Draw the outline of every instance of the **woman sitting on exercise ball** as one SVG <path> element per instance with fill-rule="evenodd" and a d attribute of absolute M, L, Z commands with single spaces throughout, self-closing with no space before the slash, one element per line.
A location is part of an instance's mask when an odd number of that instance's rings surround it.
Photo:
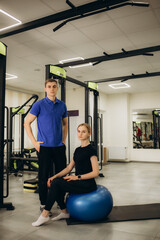
<path fill-rule="evenodd" d="M 85 123 L 83 123 L 78 126 L 77 131 L 77 136 L 81 142 L 81 146 L 76 149 L 72 160 L 68 166 L 63 170 L 57 174 L 50 178 L 49 178 L 47 183 L 49 188 L 49 191 L 46 205 L 42 213 L 35 223 L 34 221 L 31 225 L 36 227 L 41 225 L 48 221 L 49 221 L 49 212 L 56 200 L 62 212 L 56 217 L 52 218 L 53 221 L 69 218 L 70 216 L 66 209 L 65 200 L 65 194 L 68 193 L 79 193 L 77 194 L 87 193 L 91 192 L 97 189 L 97 186 L 94 178 L 99 175 L 99 169 L 96 151 L 91 145 L 89 141 L 89 138 L 91 134 L 91 129 L 89 125 Z M 66 175 L 71 172 L 75 166 L 75 176 L 71 175 L 67 176 Z"/>

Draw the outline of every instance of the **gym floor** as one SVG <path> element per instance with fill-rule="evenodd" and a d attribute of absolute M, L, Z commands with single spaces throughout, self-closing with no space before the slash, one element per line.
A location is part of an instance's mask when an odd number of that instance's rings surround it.
<path fill-rule="evenodd" d="M 112 240 L 160 240 L 160 220 L 153 220 L 137 221 L 93 224 L 77 225 L 67 225 L 65 220 L 55 222 L 49 221 L 47 224 L 37 228 L 31 226 L 31 224 L 39 215 L 39 203 L 38 194 L 25 192 L 23 190 L 23 180 L 34 178 L 37 175 L 25 173 L 22 177 L 16 177 L 13 175 L 10 176 L 10 195 L 4 202 L 12 202 L 15 207 L 15 211 L 8 211 L 4 209 L 0 209 L 0 240 L 8 240 L 12 239 L 17 240 L 36 240 L 38 239 L 43 240 L 58 239 L 62 240 L 79 239 L 87 240 L 91 239 L 94 240 L 98 239 L 103 240 L 107 239 Z M 115 206 L 154 203 L 160 203 L 160 163 L 140 163 L 136 162 L 126 163 L 117 163 L 111 162 L 103 167 L 102 173 L 104 174 L 105 178 L 98 178 L 97 183 L 106 186 L 111 191 Z M 51 208 L 55 215 L 57 215 L 59 211 L 56 204 Z"/>

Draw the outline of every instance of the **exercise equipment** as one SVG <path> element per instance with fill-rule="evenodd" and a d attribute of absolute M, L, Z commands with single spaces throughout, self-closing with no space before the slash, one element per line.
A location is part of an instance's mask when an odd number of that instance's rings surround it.
<path fill-rule="evenodd" d="M 3 176 L 5 189 L 5 193 L 3 195 L 4 198 L 7 198 L 9 194 L 9 172 L 10 174 L 9 167 L 9 160 L 8 155 L 9 147 L 9 143 L 13 142 L 13 139 L 9 139 L 9 131 L 8 127 L 9 117 L 9 111 L 8 107 L 5 106 L 4 115 L 4 120 L 5 124 L 4 129 L 4 138 L 5 136 L 4 143 L 4 147 L 3 145 L 4 153 L 4 167 Z"/>
<path fill-rule="evenodd" d="M 70 82 L 79 86 L 83 87 L 85 91 L 85 108 L 84 115 L 85 119 L 81 122 L 85 122 L 90 124 L 92 129 L 91 144 L 96 148 L 99 164 L 100 162 L 100 169 L 99 169 L 101 172 L 103 165 L 103 140 L 102 133 L 103 135 L 103 130 L 102 125 L 103 127 L 102 117 L 102 113 L 100 117 L 100 115 L 98 112 L 98 102 L 99 92 L 97 91 L 98 87 L 97 88 L 97 83 L 92 82 L 88 82 L 87 84 L 80 81 L 72 78 L 66 75 L 66 71 L 63 68 L 49 64 L 45 66 L 46 68 L 46 80 L 50 78 L 53 78 L 58 79 L 61 89 L 61 100 L 65 102 L 66 102 L 66 82 Z M 89 104 L 93 99 L 93 112 L 89 114 Z M 104 177 L 103 173 L 98 174 L 100 177 Z M 70 150 L 68 145 L 67 150 L 70 154 Z M 92 120 L 92 115 L 93 116 L 93 122 Z"/>
<path fill-rule="evenodd" d="M 0 208 L 5 208 L 8 210 L 13 210 L 14 208 L 14 207 L 11 202 L 9 203 L 4 203 L 4 198 L 8 196 L 8 192 L 5 197 L 4 190 L 4 148 L 5 144 L 4 137 L 4 132 L 5 120 L 4 122 L 5 114 L 5 83 L 6 65 L 6 60 L 7 50 L 7 46 L 1 42 L 0 43 Z M 7 190 L 8 188 L 8 174 L 7 176 Z M 7 141 L 6 143 L 8 143 Z"/>
<path fill-rule="evenodd" d="M 90 222 L 94 222 L 102 219 L 106 217 L 111 212 L 113 205 L 113 201 L 112 196 L 108 189 L 101 185 L 98 185 L 96 190 L 92 192 L 83 194 L 69 194 L 66 201 L 66 205 L 67 209 L 71 216 L 72 217 L 79 220 Z"/>
<path fill-rule="evenodd" d="M 152 204 L 135 205 L 119 206 L 114 206 L 109 216 L 101 220 L 97 221 L 97 223 L 102 223 L 117 222 L 130 221 L 145 220 L 156 219 L 160 219 L 160 203 L 156 203 Z M 70 225 L 86 224 L 86 222 L 71 218 L 66 220 L 67 224 Z"/>
<path fill-rule="evenodd" d="M 153 135 L 154 145 L 154 149 L 160 149 L 160 110 L 154 110 L 153 112 L 152 110 L 153 120 L 153 129 L 154 137 Z"/>
<path fill-rule="evenodd" d="M 12 139 L 12 138 L 16 141 L 17 137 L 18 139 L 18 148 L 17 150 L 13 149 L 13 145 L 14 144 L 10 143 L 9 148 L 9 156 L 10 168 L 10 172 L 12 172 L 17 176 L 23 176 L 23 171 L 37 171 L 38 169 L 38 165 L 36 164 L 38 161 L 37 155 L 36 157 L 31 155 L 32 153 L 36 152 L 35 148 L 28 149 L 24 148 L 24 120 L 27 115 L 29 112 L 33 104 L 38 100 L 38 96 L 36 95 L 32 95 L 24 104 L 18 107 L 11 107 L 10 110 L 10 117 L 9 130 L 10 128 L 9 134 L 9 138 Z M 18 129 L 19 128 L 18 134 L 17 135 L 16 128 Z M 14 122 L 16 127 L 14 128 Z M 35 164 L 37 165 L 35 168 Z"/>
<path fill-rule="evenodd" d="M 26 192 L 34 192 L 32 193 L 36 192 L 36 191 L 38 187 L 38 177 L 36 177 L 36 178 L 28 180 L 25 180 L 23 186 L 23 190 Z"/>

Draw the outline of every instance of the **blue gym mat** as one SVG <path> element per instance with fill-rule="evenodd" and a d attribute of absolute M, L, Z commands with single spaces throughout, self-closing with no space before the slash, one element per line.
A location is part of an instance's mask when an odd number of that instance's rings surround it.
<path fill-rule="evenodd" d="M 114 206 L 110 214 L 105 218 L 99 221 L 93 222 L 87 222 L 71 218 L 70 218 L 66 220 L 68 226 L 69 225 L 87 224 L 90 223 L 100 223 L 117 222 L 126 221 L 145 220 L 156 219 L 160 219 L 160 203 L 152 203 L 154 204 L 135 205 L 118 206 Z"/>

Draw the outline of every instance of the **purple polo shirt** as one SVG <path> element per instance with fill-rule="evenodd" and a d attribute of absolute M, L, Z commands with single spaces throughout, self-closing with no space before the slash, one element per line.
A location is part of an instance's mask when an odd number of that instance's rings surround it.
<path fill-rule="evenodd" d="M 51 147 L 63 146 L 62 139 L 62 119 L 66 117 L 67 117 L 67 110 L 66 106 L 64 102 L 56 98 L 55 102 L 52 101 L 47 97 L 40 100 L 33 104 L 30 113 L 36 116 L 37 118 L 38 132 L 37 141 L 40 141 L 45 142 L 40 146 Z"/>

